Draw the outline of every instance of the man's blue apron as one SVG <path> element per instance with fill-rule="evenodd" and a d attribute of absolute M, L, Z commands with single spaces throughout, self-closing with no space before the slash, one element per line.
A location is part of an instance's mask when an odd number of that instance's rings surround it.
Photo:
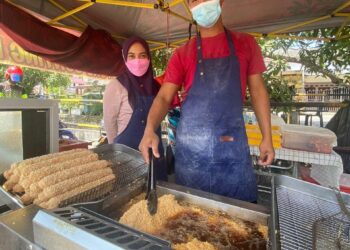
<path fill-rule="evenodd" d="M 257 187 L 248 146 L 242 111 L 242 105 L 240 71 L 240 67 L 232 39 L 231 33 L 225 31 L 230 50 L 230 55 L 226 57 L 207 59 L 203 59 L 201 37 L 197 35 L 197 66 L 194 81 L 186 99 L 182 106 L 180 122 L 177 131 L 175 154 L 175 166 L 176 182 L 181 185 L 246 201 L 253 202 L 257 200 Z"/>
<path fill-rule="evenodd" d="M 148 114 L 151 106 L 153 102 L 154 96 L 142 96 L 138 95 L 136 99 L 135 107 L 133 109 L 133 113 L 129 122 L 125 130 L 119 135 L 115 138 L 114 143 L 117 143 L 125 145 L 137 150 L 144 133 L 145 128 Z M 157 132 L 160 139 L 159 147 L 159 151 L 161 158 L 155 160 L 156 176 L 158 180 L 162 180 L 167 181 L 167 171 L 165 163 L 164 155 L 164 151 L 161 139 L 161 132 L 160 128 Z"/>

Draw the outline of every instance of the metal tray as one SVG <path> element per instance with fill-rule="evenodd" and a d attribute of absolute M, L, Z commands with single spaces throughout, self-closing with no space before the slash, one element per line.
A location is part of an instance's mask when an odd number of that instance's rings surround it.
<path fill-rule="evenodd" d="M 25 205 L 23 204 L 18 196 L 11 193 L 7 191 L 3 188 L 3 184 L 7 181 L 6 180 L 2 173 L 0 176 L 0 200 L 10 208 L 10 209 L 15 210 L 25 207 Z"/>
<path fill-rule="evenodd" d="M 122 187 L 140 178 L 145 178 L 147 172 L 147 168 L 140 152 L 126 146 L 119 144 L 110 144 L 108 145 L 104 145 L 93 150 L 94 152 L 98 154 L 100 159 L 111 161 L 113 170 L 116 175 L 116 180 L 103 184 L 95 188 L 82 193 L 76 196 L 61 202 L 59 207 L 67 206 L 71 204 L 84 202 L 98 200 L 103 198 Z M 13 210 L 25 207 L 21 201 L 19 196 L 6 191 L 2 186 L 6 180 L 2 173 L 0 176 L 0 199 Z M 107 193 L 104 191 L 108 189 Z"/>
<path fill-rule="evenodd" d="M 165 182 L 159 182 L 157 189 L 158 196 L 165 194 L 173 194 L 178 201 L 186 203 L 208 210 L 219 210 L 225 212 L 227 215 L 244 220 L 253 222 L 268 226 L 270 235 L 275 231 L 271 228 L 270 221 L 269 210 L 262 206 L 221 196 L 201 191 L 188 188 L 171 183 Z M 132 199 L 145 191 L 146 188 L 144 180 L 140 179 L 131 184 L 120 189 L 118 193 L 101 201 L 74 205 L 75 208 L 80 209 L 85 209 L 85 211 L 92 211 L 99 214 L 107 219 L 111 218 L 118 221 L 119 219 L 125 211 L 125 205 Z M 255 245 L 250 249 L 257 249 L 253 247 L 260 244 L 256 241 L 250 242 Z M 276 249 L 268 242 L 268 249 Z M 139 234 L 143 234 L 141 231 Z"/>

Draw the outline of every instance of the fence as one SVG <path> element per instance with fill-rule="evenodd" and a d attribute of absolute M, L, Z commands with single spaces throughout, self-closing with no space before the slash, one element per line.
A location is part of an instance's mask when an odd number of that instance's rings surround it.
<path fill-rule="evenodd" d="M 350 88 L 348 87 L 338 87 L 340 88 L 328 89 L 319 89 L 311 88 L 305 89 L 305 95 L 304 93 L 305 99 L 304 97 L 305 102 L 316 102 L 321 103 L 338 102 L 340 103 L 346 100 L 350 100 Z M 336 107 L 325 107 L 321 110 L 324 112 L 335 112 L 339 109 Z M 298 94 L 300 95 L 298 96 L 302 95 L 304 94 Z"/>

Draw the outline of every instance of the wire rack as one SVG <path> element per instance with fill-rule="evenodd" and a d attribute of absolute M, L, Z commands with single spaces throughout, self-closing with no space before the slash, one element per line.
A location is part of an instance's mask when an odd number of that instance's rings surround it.
<path fill-rule="evenodd" d="M 276 192 L 277 204 L 279 221 L 281 249 L 316 249 L 315 246 L 318 246 L 317 249 L 349 249 L 347 244 L 345 248 L 338 248 L 334 247 L 328 248 L 329 245 L 335 246 L 335 239 L 339 238 L 338 234 L 340 226 L 343 228 L 340 242 L 346 242 L 349 237 L 348 231 L 349 229 L 348 219 L 346 220 L 342 217 L 337 217 L 344 214 L 338 202 L 331 201 L 322 197 L 322 192 L 328 192 L 323 190 L 322 190 L 317 194 L 307 191 L 309 190 L 302 191 L 296 190 L 297 188 L 293 188 L 282 186 L 276 186 Z"/>
<path fill-rule="evenodd" d="M 81 193 L 75 196 L 65 200 L 60 203 L 58 207 L 64 207 L 73 204 L 78 203 L 98 200 L 103 198 L 138 179 L 145 178 L 147 172 L 147 168 L 139 152 L 127 147 L 122 145 L 115 144 L 113 145 L 105 145 L 98 148 L 94 150 L 99 156 L 100 159 L 111 161 L 113 172 L 117 178 L 94 188 Z"/>
<path fill-rule="evenodd" d="M 313 249 L 317 250 L 340 249 L 338 250 L 350 249 L 350 221 L 348 215 L 347 217 L 342 211 L 341 213 L 331 216 L 327 218 L 323 218 L 315 222 L 313 227 L 314 231 L 313 240 L 314 240 L 313 245 Z"/>
<path fill-rule="evenodd" d="M 313 238 L 314 242 L 313 243 L 314 249 L 319 249 L 323 250 L 330 249 L 350 249 L 350 213 L 348 210 L 340 192 L 340 191 L 334 188 L 334 190 L 341 212 L 329 217 L 322 218 L 314 223 L 313 228 Z"/>
<path fill-rule="evenodd" d="M 342 158 L 338 154 L 333 151 L 329 154 L 316 153 L 282 148 L 275 150 L 275 159 L 279 159 L 284 160 L 296 162 L 312 164 L 311 175 L 317 182 L 324 186 L 339 187 L 339 178 L 343 171 L 343 165 Z M 256 156 L 260 154 L 258 147 L 254 146 L 250 146 L 250 151 L 251 155 Z"/>

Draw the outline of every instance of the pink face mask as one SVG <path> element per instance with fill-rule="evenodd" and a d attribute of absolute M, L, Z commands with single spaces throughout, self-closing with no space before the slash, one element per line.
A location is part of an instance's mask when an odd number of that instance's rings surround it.
<path fill-rule="evenodd" d="M 150 63 L 150 60 L 148 59 L 134 59 L 126 61 L 126 65 L 130 72 L 134 75 L 139 77 L 144 75 L 147 71 L 149 67 Z"/>

